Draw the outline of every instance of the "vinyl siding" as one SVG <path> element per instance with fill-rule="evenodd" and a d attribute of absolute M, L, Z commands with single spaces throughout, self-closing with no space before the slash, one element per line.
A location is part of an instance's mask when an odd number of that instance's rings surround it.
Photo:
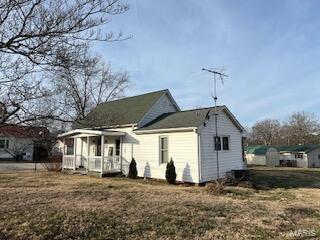
<path fill-rule="evenodd" d="M 252 165 L 266 165 L 266 156 L 264 155 L 247 154 L 246 154 L 247 164 Z"/>
<path fill-rule="evenodd" d="M 197 134 L 194 132 L 179 132 L 156 134 L 140 134 L 138 135 L 133 132 L 131 128 L 119 128 L 116 130 L 127 132 L 123 139 L 122 151 L 123 161 L 129 163 L 133 157 L 137 164 L 138 176 L 150 178 L 165 179 L 166 164 L 160 164 L 160 149 L 159 140 L 160 136 L 167 136 L 169 144 L 168 145 L 169 151 L 168 149 L 169 160 L 171 157 L 175 165 L 178 181 L 191 182 L 199 183 L 198 168 L 198 159 L 197 138 Z"/>
<path fill-rule="evenodd" d="M 0 158 L 5 159 L 13 159 L 15 154 L 20 153 L 25 153 L 25 155 L 23 155 L 23 160 L 33 160 L 33 156 L 34 144 L 32 139 L 30 138 L 24 138 L 6 137 L 2 137 L 2 139 L 8 139 L 9 141 L 9 145 L 7 150 L 3 149 L 0 150 Z"/>
<path fill-rule="evenodd" d="M 229 136 L 229 142 L 230 150 L 224 151 L 219 151 L 219 173 L 220 177 L 225 176 L 226 172 L 232 170 L 239 169 L 243 169 L 244 165 L 242 157 L 242 135 L 239 129 L 238 129 L 224 112 L 220 112 L 218 116 L 218 136 Z M 201 167 L 202 177 L 201 182 L 204 182 L 216 179 L 217 177 L 216 153 L 214 149 L 215 123 L 214 116 L 211 116 L 206 125 L 206 126 L 201 127 L 200 132 L 201 159 Z"/>
<path fill-rule="evenodd" d="M 139 127 L 141 127 L 147 124 L 155 119 L 164 113 L 175 112 L 177 111 L 175 105 L 169 98 L 167 94 L 165 94 L 154 104 L 150 110 L 143 118 L 139 124 Z"/>
<path fill-rule="evenodd" d="M 308 167 L 311 168 L 316 167 L 320 167 L 320 161 L 319 156 L 320 152 L 320 148 L 318 148 L 314 150 L 310 152 L 309 151 L 307 155 L 308 163 Z"/>
<path fill-rule="evenodd" d="M 265 155 L 258 155 L 250 153 L 246 155 L 247 164 L 252 165 L 262 165 L 274 167 L 272 166 L 278 166 L 279 164 L 280 155 L 278 151 L 274 148 L 270 147 L 267 151 Z"/>

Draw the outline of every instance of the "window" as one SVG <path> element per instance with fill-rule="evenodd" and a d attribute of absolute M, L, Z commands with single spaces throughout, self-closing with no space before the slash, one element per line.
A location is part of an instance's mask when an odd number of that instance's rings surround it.
<path fill-rule="evenodd" d="M 116 144 L 115 149 L 116 156 L 119 156 L 120 154 L 120 139 L 117 139 L 115 142 L 115 146 Z"/>
<path fill-rule="evenodd" d="M 221 137 L 217 136 L 217 138 L 215 135 L 214 139 L 215 145 L 215 150 L 221 150 Z"/>
<path fill-rule="evenodd" d="M 224 137 L 216 136 L 218 137 L 214 137 L 215 146 L 215 150 L 221 151 L 221 150 L 225 151 L 230 150 L 229 141 L 229 137 L 227 136 L 222 136 Z"/>
<path fill-rule="evenodd" d="M 168 137 L 160 137 L 160 161 L 161 165 L 163 163 L 167 163 L 168 161 Z"/>
<path fill-rule="evenodd" d="M 303 154 L 298 153 L 300 154 L 295 154 L 295 158 L 298 159 L 303 159 Z"/>
<path fill-rule="evenodd" d="M 9 145 L 9 141 L 5 139 L 1 139 L 0 142 L 0 149 L 3 148 L 1 149 L 6 148 L 10 147 L 7 145 Z"/>
<path fill-rule="evenodd" d="M 229 137 L 223 137 L 223 150 L 229 150 Z"/>
<path fill-rule="evenodd" d="M 2 139 L 0 141 L 0 148 L 5 148 L 5 141 L 6 140 Z"/>

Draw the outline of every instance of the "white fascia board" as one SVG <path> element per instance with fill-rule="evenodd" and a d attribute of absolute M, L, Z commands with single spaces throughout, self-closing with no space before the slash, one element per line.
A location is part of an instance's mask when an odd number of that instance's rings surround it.
<path fill-rule="evenodd" d="M 73 137 L 72 136 L 81 134 L 83 136 L 102 135 L 107 136 L 121 136 L 126 134 L 124 132 L 114 131 L 97 130 L 79 129 L 75 129 L 70 131 L 69 131 L 65 133 L 60 134 L 59 133 L 58 138 L 68 137 L 67 136 Z"/>
<path fill-rule="evenodd" d="M 183 128 L 176 128 L 160 129 L 144 130 L 135 130 L 134 133 L 138 134 L 136 135 L 142 134 L 146 134 L 161 133 L 178 132 L 185 132 L 196 131 L 197 127 L 185 127 Z"/>

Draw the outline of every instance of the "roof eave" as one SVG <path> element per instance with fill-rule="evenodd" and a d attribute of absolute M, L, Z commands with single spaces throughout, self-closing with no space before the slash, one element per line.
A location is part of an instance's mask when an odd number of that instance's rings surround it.
<path fill-rule="evenodd" d="M 58 135 L 58 138 L 73 137 L 79 136 L 80 134 L 83 138 L 84 135 L 89 136 L 94 136 L 92 135 L 100 136 L 98 135 L 111 136 L 122 136 L 126 134 L 124 132 L 112 131 L 106 131 L 100 130 L 102 131 L 97 130 L 81 129 L 75 129 Z"/>
<path fill-rule="evenodd" d="M 142 134 L 147 134 L 162 133 L 179 132 L 189 132 L 196 131 L 197 129 L 197 127 L 181 127 L 179 128 L 174 128 L 158 129 L 141 130 L 134 130 L 134 131 L 137 135 Z"/>

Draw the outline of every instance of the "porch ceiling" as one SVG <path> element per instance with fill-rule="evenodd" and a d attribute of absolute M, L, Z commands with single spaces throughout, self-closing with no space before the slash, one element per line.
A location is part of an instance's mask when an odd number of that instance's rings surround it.
<path fill-rule="evenodd" d="M 121 136 L 125 135 L 125 132 L 118 131 L 104 130 L 99 130 L 81 129 L 75 129 L 58 135 L 58 138 L 63 138 L 68 137 L 72 138 L 73 137 L 82 137 L 99 136 Z"/>

